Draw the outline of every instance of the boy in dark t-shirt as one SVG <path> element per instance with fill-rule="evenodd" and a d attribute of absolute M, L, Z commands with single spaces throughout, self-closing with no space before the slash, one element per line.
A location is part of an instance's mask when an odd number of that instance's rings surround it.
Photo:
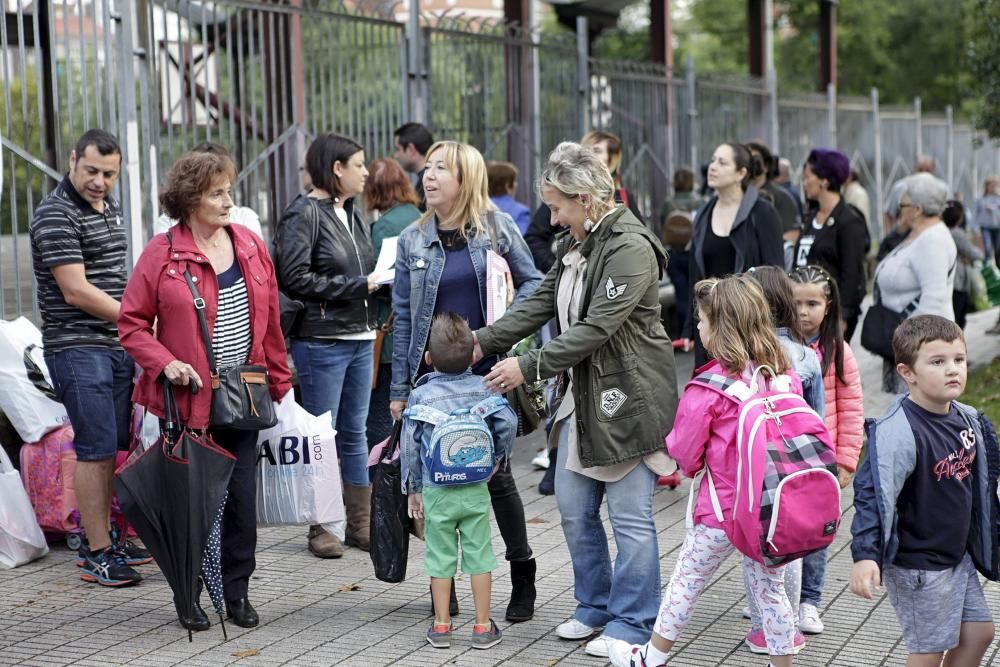
<path fill-rule="evenodd" d="M 966 345 L 961 329 L 953 322 L 939 316 L 925 315 L 904 320 L 892 338 L 898 373 L 906 381 L 910 393 L 899 397 L 884 417 L 867 422 L 868 452 L 855 480 L 855 516 L 852 526 L 854 564 L 850 586 L 853 593 L 871 600 L 872 590 L 884 582 L 903 631 L 903 638 L 909 652 L 907 666 L 940 665 L 946 651 L 951 665 L 979 664 L 994 637 L 994 624 L 976 571 L 996 581 L 998 564 L 996 524 L 1000 511 L 996 476 L 1000 463 L 996 434 L 986 417 L 974 409 L 957 401 L 966 385 Z"/>

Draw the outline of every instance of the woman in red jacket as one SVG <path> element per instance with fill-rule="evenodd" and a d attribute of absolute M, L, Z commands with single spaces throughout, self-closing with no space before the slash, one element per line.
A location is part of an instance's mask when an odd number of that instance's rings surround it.
<path fill-rule="evenodd" d="M 278 402 L 292 389 L 285 345 L 280 328 L 276 281 L 273 267 L 262 240 L 243 226 L 230 224 L 229 215 L 233 202 L 229 191 L 237 173 L 229 157 L 203 153 L 190 153 L 181 157 L 170 170 L 159 201 L 166 214 L 180 221 L 165 234 L 156 235 L 141 254 L 124 293 L 118 325 L 122 345 L 143 369 L 132 398 L 158 417 L 164 417 L 162 379 L 173 383 L 182 423 L 189 429 L 207 429 L 214 441 L 235 455 L 237 462 L 231 478 L 222 523 L 222 573 L 227 612 L 242 627 L 255 627 L 260 619 L 247 598 L 248 581 L 255 568 L 256 526 L 256 432 L 209 429 L 211 390 L 205 386 L 210 372 L 192 295 L 183 273 L 190 271 L 202 298 L 219 370 L 246 363 L 268 367 L 271 397 Z M 210 621 L 198 604 L 192 617 L 179 617 L 182 625 L 193 630 L 207 630 Z"/>

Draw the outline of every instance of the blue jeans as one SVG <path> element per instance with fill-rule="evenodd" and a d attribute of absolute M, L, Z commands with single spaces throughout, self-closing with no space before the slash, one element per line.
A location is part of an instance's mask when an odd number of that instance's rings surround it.
<path fill-rule="evenodd" d="M 57 399 L 64 405 L 74 432 L 74 447 L 78 461 L 89 462 L 102 461 L 115 458 L 118 450 L 128 450 L 130 443 L 131 400 L 134 369 L 133 361 L 124 350 L 99 347 L 73 347 L 45 355 L 46 364 L 49 369 Z"/>
<path fill-rule="evenodd" d="M 800 603 L 819 607 L 821 600 L 827 562 L 827 549 L 825 548 L 802 558 L 802 581 L 800 599 Z"/>
<path fill-rule="evenodd" d="M 332 340 L 328 342 L 296 340 L 292 341 L 291 352 L 298 374 L 304 408 L 316 416 L 330 410 L 332 423 L 337 432 L 336 443 L 340 461 L 342 478 L 345 483 L 355 486 L 366 486 L 370 485 L 367 465 L 368 455 L 366 425 L 373 372 L 373 341 Z"/>
<path fill-rule="evenodd" d="M 591 627 L 604 626 L 604 635 L 636 644 L 648 641 L 659 608 L 661 591 L 659 554 L 652 505 L 657 476 L 641 462 L 618 482 L 604 483 L 565 469 L 568 446 L 568 428 L 565 421 L 555 427 L 560 428 L 555 489 L 563 530 L 573 564 L 577 620 Z M 608 501 L 608 511 L 618 551 L 613 569 L 600 511 L 605 494 Z"/>

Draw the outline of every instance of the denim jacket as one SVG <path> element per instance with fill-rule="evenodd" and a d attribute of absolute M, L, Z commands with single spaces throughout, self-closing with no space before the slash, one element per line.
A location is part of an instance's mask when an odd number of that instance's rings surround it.
<path fill-rule="evenodd" d="M 825 400 L 822 367 L 815 351 L 791 338 L 788 328 L 780 326 L 777 330 L 779 340 L 788 356 L 794 372 L 798 375 L 803 387 L 803 397 L 807 404 L 817 412 L 821 418 L 825 418 Z"/>
<path fill-rule="evenodd" d="M 418 223 L 409 226 L 399 235 L 392 298 L 395 315 L 393 330 L 392 380 L 390 390 L 390 400 L 406 401 L 415 382 L 428 337 L 441 278 L 444 270 L 445 252 L 439 239 L 435 218 L 431 218 L 422 226 Z M 542 276 L 535 268 L 529 249 L 509 216 L 501 212 L 493 212 L 498 250 L 509 266 L 516 291 L 514 303 L 518 303 L 532 293 L 541 282 Z M 486 313 L 486 256 L 491 247 L 490 235 L 477 235 L 470 238 L 468 246 L 478 279 L 478 286 L 483 312 Z"/>
<path fill-rule="evenodd" d="M 483 378 L 467 370 L 460 374 L 451 374 L 432 372 L 421 377 L 409 396 L 409 405 L 426 405 L 447 413 L 457 409 L 469 408 L 492 395 L 486 388 Z M 400 450 L 403 493 L 420 492 L 425 484 L 434 485 L 427 476 L 422 464 L 421 451 L 428 446 L 433 426 L 404 416 Z M 485 419 L 493 432 L 495 461 L 500 461 L 510 456 L 517 426 L 517 419 L 513 409 L 508 406 Z"/>
<path fill-rule="evenodd" d="M 867 452 L 854 481 L 854 500 L 855 514 L 851 527 L 852 540 L 851 549 L 853 561 L 874 560 L 882 570 L 893 564 L 899 544 L 897 502 L 905 483 L 915 469 L 916 455 L 914 435 L 902 405 L 908 394 L 899 396 L 883 417 L 866 421 Z M 973 502 L 967 550 L 978 571 L 985 577 L 994 581 L 998 580 L 998 525 L 1000 521 L 1000 501 L 997 496 L 997 480 L 1000 464 L 996 432 L 989 420 L 974 408 L 956 401 L 955 405 L 974 433 L 976 451 L 973 474 Z"/>

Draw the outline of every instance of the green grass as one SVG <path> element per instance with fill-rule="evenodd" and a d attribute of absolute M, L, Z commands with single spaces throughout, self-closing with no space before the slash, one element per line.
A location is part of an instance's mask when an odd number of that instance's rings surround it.
<path fill-rule="evenodd" d="M 970 373 L 968 378 L 966 390 L 960 400 L 981 410 L 988 416 L 995 425 L 1000 424 L 1000 357 L 997 357 L 989 364 Z"/>

